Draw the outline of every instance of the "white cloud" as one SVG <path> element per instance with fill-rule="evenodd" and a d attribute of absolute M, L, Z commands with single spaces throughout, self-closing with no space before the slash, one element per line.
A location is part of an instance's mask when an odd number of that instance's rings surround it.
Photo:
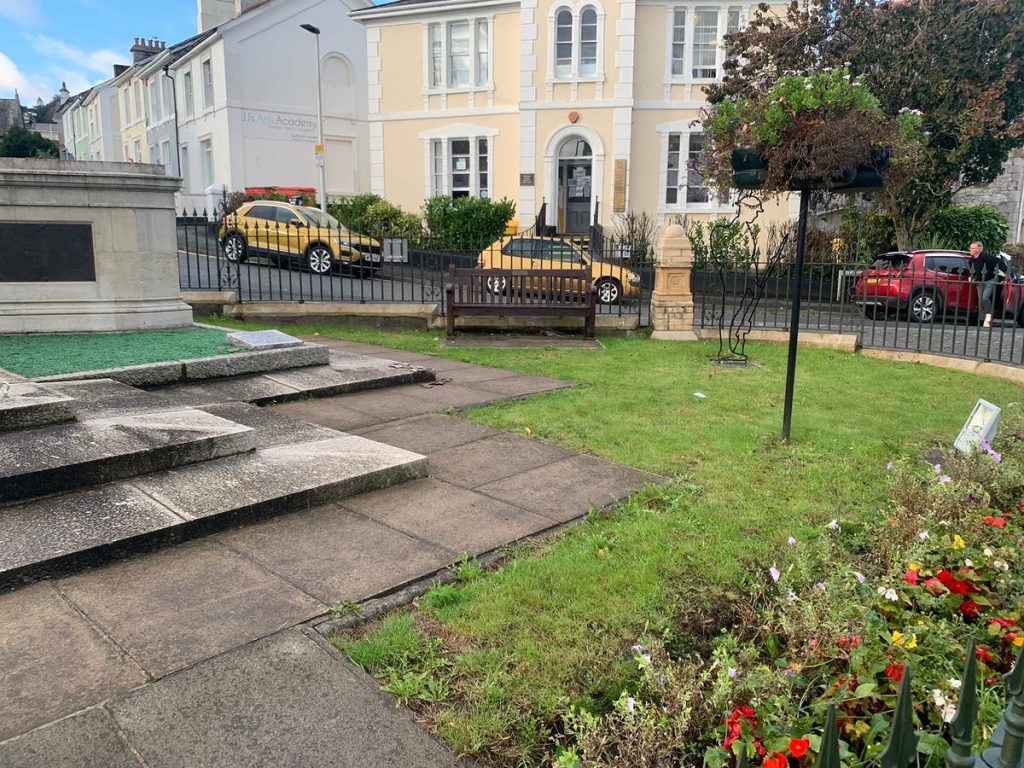
<path fill-rule="evenodd" d="M 7 98 L 13 96 L 13 91 L 18 90 L 22 104 L 34 104 L 36 97 L 43 97 L 45 101 L 51 94 L 51 88 L 46 78 L 24 73 L 16 66 L 12 60 L 0 52 L 0 96 Z"/>
<path fill-rule="evenodd" d="M 86 51 L 46 35 L 36 34 L 26 36 L 36 51 L 48 57 L 48 60 L 58 62 L 65 66 L 73 65 L 95 75 L 102 75 L 102 79 L 106 79 L 112 76 L 112 66 L 116 63 L 122 63 L 128 56 L 109 49 Z"/>
<path fill-rule="evenodd" d="M 0 0 L 0 16 L 21 25 L 28 26 L 38 24 L 41 19 L 41 15 L 38 0 Z"/>

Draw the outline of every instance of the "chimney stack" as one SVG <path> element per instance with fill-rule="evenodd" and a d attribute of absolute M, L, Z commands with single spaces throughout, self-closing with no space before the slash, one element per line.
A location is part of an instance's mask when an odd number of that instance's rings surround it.
<path fill-rule="evenodd" d="M 134 44 L 130 50 L 133 57 L 133 64 L 137 64 L 163 51 L 165 47 L 165 43 L 157 39 L 134 38 Z"/>

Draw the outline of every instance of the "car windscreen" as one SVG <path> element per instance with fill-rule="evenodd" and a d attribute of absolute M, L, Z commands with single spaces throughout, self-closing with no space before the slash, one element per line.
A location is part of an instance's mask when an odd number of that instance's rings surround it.
<path fill-rule="evenodd" d="M 332 216 L 324 212 L 310 208 L 300 208 L 299 211 L 311 226 L 320 227 L 325 227 L 335 229 L 340 228 L 340 222 Z"/>
<path fill-rule="evenodd" d="M 881 269 L 885 268 L 892 269 L 901 268 L 907 266 L 911 260 L 909 254 L 901 253 L 887 253 L 877 257 L 871 265 L 872 268 Z"/>

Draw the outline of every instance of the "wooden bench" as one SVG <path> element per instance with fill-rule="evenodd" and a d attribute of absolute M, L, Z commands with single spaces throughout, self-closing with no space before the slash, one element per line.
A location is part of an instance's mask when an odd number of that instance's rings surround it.
<path fill-rule="evenodd" d="M 450 266 L 446 286 L 446 306 L 447 334 L 449 338 L 454 337 L 456 317 L 469 316 L 514 317 L 583 317 L 586 336 L 595 336 L 596 318 L 596 296 L 590 269 L 502 269 L 458 268 Z"/>

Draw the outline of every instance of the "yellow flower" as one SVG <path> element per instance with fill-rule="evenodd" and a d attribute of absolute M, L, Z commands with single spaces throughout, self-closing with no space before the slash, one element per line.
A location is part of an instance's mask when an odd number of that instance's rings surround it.
<path fill-rule="evenodd" d="M 909 650 L 914 650 L 917 646 L 916 633 L 910 635 L 910 640 L 906 642 L 905 647 Z"/>
<path fill-rule="evenodd" d="M 903 633 L 895 630 L 892 634 L 892 645 L 898 647 L 903 647 L 909 650 L 914 650 L 917 646 L 916 633 L 908 636 Z"/>
<path fill-rule="evenodd" d="M 1019 635 L 1014 639 L 1013 644 L 1014 646 L 1020 648 L 1018 647 L 1024 646 L 1024 635 Z"/>
<path fill-rule="evenodd" d="M 966 544 L 963 538 L 959 534 L 955 534 L 953 540 L 952 544 L 952 548 L 958 550 L 966 548 Z"/>
<path fill-rule="evenodd" d="M 892 644 L 895 646 L 901 646 L 903 642 L 903 633 L 895 630 L 892 634 Z"/>
<path fill-rule="evenodd" d="M 923 564 L 915 562 L 908 563 L 908 569 L 910 570 L 919 572 L 923 570 Z"/>

